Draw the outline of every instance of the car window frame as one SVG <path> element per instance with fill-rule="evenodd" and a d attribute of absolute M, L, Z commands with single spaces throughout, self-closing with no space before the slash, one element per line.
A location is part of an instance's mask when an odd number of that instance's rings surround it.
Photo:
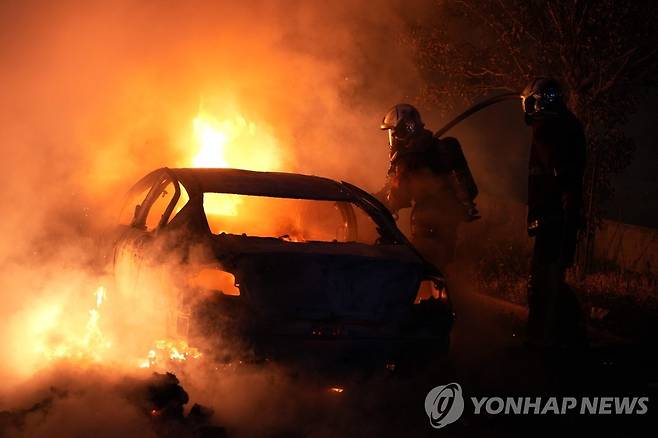
<path fill-rule="evenodd" d="M 140 205 L 138 213 L 133 220 L 131 226 L 135 228 L 150 232 L 156 232 L 168 223 L 170 217 L 181 195 L 180 183 L 171 170 L 166 168 L 160 170 L 153 176 L 154 180 L 150 188 L 148 193 Z M 146 225 L 147 218 L 155 202 L 171 182 L 174 187 L 174 194 L 161 216 L 156 227 L 152 230 L 147 230 Z M 144 179 L 151 177 L 149 174 Z M 137 187 L 141 181 L 134 186 Z"/>

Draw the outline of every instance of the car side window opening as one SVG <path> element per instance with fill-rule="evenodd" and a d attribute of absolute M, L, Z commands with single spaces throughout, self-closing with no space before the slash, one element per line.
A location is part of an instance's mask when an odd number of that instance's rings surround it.
<path fill-rule="evenodd" d="M 189 200 L 189 196 L 185 187 L 179 183 L 180 195 L 167 221 L 167 223 L 171 222 L 174 217 L 179 213 Z"/>
<path fill-rule="evenodd" d="M 169 179 L 165 179 L 156 190 L 147 214 L 145 224 L 146 231 L 155 231 L 161 224 L 165 215 L 170 213 L 165 222 L 169 223 L 188 201 L 189 197 L 183 186 L 179 184 L 180 194 L 178 199 L 174 199 L 176 192 L 176 186 L 174 182 Z M 176 204 L 172 206 L 171 205 L 175 200 Z"/>
<path fill-rule="evenodd" d="M 215 193 L 204 193 L 203 198 L 204 209 L 212 234 L 224 233 L 260 237 L 273 237 L 292 242 L 322 241 L 327 242 L 345 242 L 354 241 L 372 244 L 379 238 L 374 222 L 364 212 L 348 203 L 338 203 L 334 201 L 294 199 Z"/>
<path fill-rule="evenodd" d="M 167 223 L 182 209 L 189 199 L 188 195 L 183 186 L 178 184 L 180 196 L 176 197 L 176 183 L 167 176 L 161 173 L 149 175 L 135 185 L 129 194 L 120 213 L 119 222 L 121 224 L 148 231 L 154 231 L 159 227 L 166 216 Z"/>
<path fill-rule="evenodd" d="M 145 227 L 146 225 L 146 231 L 153 231 L 157 229 L 164 214 L 167 208 L 173 199 L 175 191 L 174 185 L 171 181 L 160 185 L 156 192 L 155 196 L 146 216 Z"/>
<path fill-rule="evenodd" d="M 130 191 L 127 197 L 121 212 L 119 220 L 121 224 L 127 225 L 141 229 L 145 228 L 144 223 L 147 211 L 153 202 L 155 193 L 161 186 L 167 177 L 160 171 L 149 174 L 136 183 Z"/>
<path fill-rule="evenodd" d="M 150 190 L 150 187 L 131 193 L 125 202 L 119 217 L 119 224 L 131 226 L 137 218 L 140 210 Z"/>

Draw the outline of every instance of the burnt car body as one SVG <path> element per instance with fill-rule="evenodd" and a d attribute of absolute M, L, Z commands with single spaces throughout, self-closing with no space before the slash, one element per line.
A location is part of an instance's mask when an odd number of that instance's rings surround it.
<path fill-rule="evenodd" d="M 390 212 L 373 196 L 351 184 L 320 177 L 288 173 L 262 172 L 233 169 L 161 168 L 145 176 L 129 191 L 118 235 L 114 244 L 114 267 L 117 284 L 124 296 L 140 293 L 140 282 L 153 271 L 157 273 L 159 287 L 176 289 L 167 303 L 173 326 L 179 335 L 214 337 L 225 343 L 237 343 L 263 355 L 284 357 L 299 355 L 322 357 L 395 359 L 417 350 L 440 352 L 447 348 L 453 315 L 441 273 L 421 256 L 398 228 Z M 215 194 L 246 197 L 260 200 L 258 205 L 240 217 L 219 214 L 219 222 L 243 222 L 255 219 L 254 228 L 267 225 L 284 213 L 307 224 L 288 225 L 282 220 L 283 231 L 310 228 L 335 213 L 339 219 L 333 238 L 329 224 L 322 240 L 289 235 L 256 235 L 212 229 L 208 201 Z M 284 208 L 263 210 L 263 201 L 275 199 L 322 203 L 325 209 L 318 214 L 284 204 Z M 364 221 L 370 225 L 368 242 L 361 241 Z"/>

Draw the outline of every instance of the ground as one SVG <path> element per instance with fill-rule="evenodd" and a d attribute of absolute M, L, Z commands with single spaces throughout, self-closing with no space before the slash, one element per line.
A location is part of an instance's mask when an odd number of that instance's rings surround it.
<path fill-rule="evenodd" d="M 456 316 L 449 352 L 412 368 L 358 370 L 330 378 L 309 368 L 299 369 L 275 362 L 221 365 L 210 360 L 208 355 L 179 364 L 170 369 L 178 378 L 152 376 L 150 369 L 126 380 L 119 370 L 101 368 L 92 373 L 69 369 L 67 374 L 54 372 L 35 377 L 45 394 L 15 400 L 11 411 L 0 412 L 0 436 L 15 436 L 8 432 L 18 428 L 26 432 L 22 436 L 141 436 L 144 429 L 156 436 L 224 436 L 224 429 L 229 437 L 323 437 L 346 436 L 374 437 L 393 436 L 461 437 L 484 436 L 509 437 L 584 433 L 588 436 L 640 436 L 658 420 L 658 358 L 653 327 L 633 320 L 650 321 L 651 311 L 629 304 L 616 320 L 606 324 L 590 320 L 591 348 L 579 351 L 556 351 L 549 354 L 524 347 L 522 334 L 527 312 L 525 306 L 481 293 L 472 270 L 462 270 L 449 275 Z M 470 397 L 603 396 L 650 397 L 647 415 L 473 415 Z M 467 402 L 464 415 L 455 422 L 439 430 L 432 428 L 425 412 L 425 399 L 431 388 L 452 382 L 460 383 Z M 161 403 L 152 408 L 155 393 L 150 388 L 163 379 L 167 389 L 162 395 L 173 400 L 175 422 L 162 422 Z M 216 435 L 198 435 L 199 424 L 204 426 L 215 427 Z M 52 424 L 73 432 L 64 435 L 50 431 Z M 205 407 L 197 413 L 189 412 L 195 402 Z M 121 434 L 108 432 L 106 427 L 117 427 Z M 144 428 L 137 431 L 132 422 Z M 343 391 L 329 391 L 330 386 Z"/>
<path fill-rule="evenodd" d="M 229 436 L 249 436 L 253 435 L 331 437 L 336 436 L 469 436 L 502 436 L 571 434 L 577 432 L 600 436 L 639 436 L 658 419 L 655 402 L 658 398 L 658 362 L 654 345 L 635 343 L 600 329 L 590 329 L 592 344 L 588 350 L 545 353 L 524 347 L 521 334 L 526 312 L 524 307 L 464 289 L 455 299 L 456 320 L 449 353 L 429 363 L 419 365 L 418 369 L 391 373 L 384 370 L 366 376 L 360 373 L 343 377 L 334 383 L 345 390 L 338 394 L 327 390 L 328 383 L 317 379 L 311 369 L 298 372 L 287 370 L 285 376 L 256 381 L 246 373 L 230 384 L 217 390 L 217 394 L 235 394 L 236 389 L 271 393 L 242 401 L 255 411 L 249 422 L 225 418 Z M 528 397 L 533 396 L 649 396 L 649 412 L 645 415 L 610 416 L 594 415 L 536 415 L 530 416 L 474 415 L 469 401 L 464 414 L 458 421 L 439 430 L 431 428 L 424 409 L 425 396 L 433 387 L 456 381 L 462 386 L 465 397 L 498 396 Z M 273 365 L 264 364 L 262 370 Z"/>
<path fill-rule="evenodd" d="M 562 352 L 549 355 L 524 348 L 518 332 L 523 323 L 524 309 L 476 293 L 458 299 L 459 308 L 450 353 L 413 376 L 382 376 L 355 384 L 347 389 L 329 416 L 332 420 L 321 426 L 325 429 L 310 431 L 311 435 L 328 436 L 339 434 L 370 436 L 498 436 L 539 435 L 580 431 L 601 436 L 631 436 L 644 435 L 647 426 L 654 424 L 657 417 L 653 401 L 658 397 L 658 361 L 651 345 L 635 345 L 603 332 L 592 332 L 592 348 L 582 352 Z M 650 398 L 649 413 L 644 416 L 535 416 L 473 415 L 466 412 L 462 418 L 440 430 L 431 429 L 424 410 L 424 400 L 427 392 L 435 386 L 450 382 L 460 383 L 466 396 L 616 396 L 646 396 Z"/>

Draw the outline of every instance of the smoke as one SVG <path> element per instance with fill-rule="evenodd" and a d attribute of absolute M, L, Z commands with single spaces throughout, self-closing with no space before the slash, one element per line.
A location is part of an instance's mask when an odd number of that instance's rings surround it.
<path fill-rule="evenodd" d="M 2 5 L 2 29 L 0 51 L 7 65 L 0 73 L 4 89 L 0 120 L 3 127 L 3 158 L 0 168 L 4 177 L 3 194 L 13 207 L 2 216 L 8 230 L 20 229 L 24 240 L 42 232 L 45 224 L 59 233 L 74 232 L 115 220 L 117 206 L 113 203 L 135 179 L 158 166 L 190 166 L 194 148 L 192 120 L 202 110 L 220 120 L 241 115 L 275 137 L 282 161 L 278 169 L 305 172 L 348 180 L 373 191 L 381 186 L 387 165 L 385 138 L 376 128 L 383 111 L 396 102 L 413 100 L 421 82 L 407 47 L 399 43 L 406 22 L 420 20 L 433 5 L 428 1 L 335 2 L 331 6 L 291 0 L 250 2 L 244 5 L 227 2 L 148 3 L 127 1 L 104 4 L 65 2 L 50 5 L 34 2 Z M 454 132 L 464 137 L 464 146 L 480 185 L 502 193 L 511 186 L 508 167 L 500 168 L 499 150 L 510 151 L 510 133 L 519 126 L 504 126 L 479 134 L 471 120 L 468 128 Z M 438 127 L 434 113 L 428 108 L 422 108 L 429 127 Z M 15 252 L 16 244 L 3 239 L 1 253 Z M 483 125 L 497 126 L 484 119 Z"/>
<path fill-rule="evenodd" d="M 126 402 L 116 383 L 136 369 L 132 359 L 144 354 L 162 332 L 162 322 L 148 305 L 149 292 L 126 310 L 116 306 L 121 298 L 113 296 L 103 240 L 117 219 L 122 195 L 140 177 L 159 166 L 189 167 L 199 146 L 195 144 L 193 119 L 202 112 L 219 121 L 246 119 L 268 139 L 267 152 L 276 154 L 276 169 L 344 179 L 373 191 L 381 187 L 388 164 L 386 138 L 377 128 L 383 112 L 398 101 L 413 101 L 421 81 L 409 52 L 398 40 L 407 22 L 421 17 L 432 1 L 307 2 L 295 0 L 243 2 L 216 1 L 164 2 L 117 1 L 113 2 L 0 2 L 0 82 L 3 86 L 3 103 L 0 107 L 2 197 L 6 204 L 0 219 L 0 289 L 3 302 L 0 327 L 0 376 L 8 385 L 2 392 L 3 408 L 18 412 L 52 395 L 54 409 L 27 415 L 21 431 L 35 436 L 57 429 L 64 435 L 128 435 L 151 430 L 139 411 Z M 326 407 L 336 402 L 306 391 L 306 383 L 293 380 L 283 370 L 240 372 L 227 378 L 199 369 L 179 377 L 193 399 L 215 408 L 220 421 L 236 429 L 247 424 L 256 436 L 263 430 L 250 424 L 249 412 L 265 405 L 263 424 L 283 431 L 306 413 L 302 406 L 320 401 Z M 492 154 L 477 146 L 490 141 L 471 127 L 456 129 L 480 186 L 505 188 L 516 177 L 492 170 Z M 108 286 L 109 293 L 99 312 L 101 334 L 86 335 L 91 311 L 95 309 L 97 287 Z M 92 343 L 94 370 L 69 364 L 79 350 L 89 351 L 89 345 L 72 344 L 70 339 Z M 265 149 L 262 143 L 231 153 L 257 158 Z M 499 127 L 499 143 L 507 151 L 507 127 Z M 48 393 L 51 385 L 76 396 L 62 397 Z M 430 127 L 437 128 L 431 111 L 423 114 Z M 64 366 L 66 378 L 52 370 Z M 66 354 L 54 350 L 55 346 L 68 349 Z M 481 226 L 483 236 L 492 229 Z M 130 325 L 120 323 L 129 315 Z M 327 425 L 320 417 L 315 423 Z"/>
<path fill-rule="evenodd" d="M 420 6 L 404 7 L 404 1 L 314 3 L 294 1 L 200 2 L 1 2 L 0 7 L 0 81 L 3 85 L 3 104 L 0 108 L 2 197 L 6 205 L 0 220 L 0 287 L 3 302 L 0 329 L 0 375 L 7 384 L 2 393 L 2 409 L 22 417 L 20 428 L 3 423 L 4 432 L 39 436 L 56 429 L 60 435 L 129 435 L 152 430 L 141 414 L 126 402 L 116 383 L 137 368 L 133 362 L 160 334 L 161 323 L 148 304 L 148 297 L 126 309 L 116 309 L 121 297 L 113 296 L 103 240 L 117 219 L 122 195 L 137 178 L 159 166 L 190 166 L 195 151 L 193 119 L 202 112 L 220 120 L 243 118 L 275 140 L 268 147 L 277 147 L 278 169 L 346 179 L 372 190 L 379 188 L 387 165 L 385 137 L 376 129 L 383 110 L 415 93 L 417 78 L 412 61 L 397 40 L 399 31 Z M 222 414 L 228 423 L 237 424 L 255 398 L 245 397 L 240 408 L 230 408 Z M 260 391 L 271 376 L 257 373 L 248 377 Z M 207 381 L 189 376 L 183 384 L 203 388 Z M 100 285 L 110 291 L 101 305 L 96 302 Z M 39 400 L 48 400 L 49 409 L 40 409 Z M 51 385 L 69 396 L 48 392 Z M 246 153 L 259 154 L 258 145 Z M 127 314 L 131 324 L 120 324 Z M 270 419 L 281 411 L 273 407 Z M 66 376 L 54 372 L 63 368 Z"/>
<path fill-rule="evenodd" d="M 399 3 L 337 4 L 331 7 L 292 1 L 264 1 L 242 5 L 231 2 L 189 2 L 184 5 L 172 3 L 115 2 L 111 5 L 73 2 L 3 4 L 0 49 L 5 66 L 0 73 L 4 91 L 0 119 L 3 130 L 2 154 L 3 196 L 8 205 L 1 219 L 5 236 L 0 242 L 2 257 L 31 254 L 36 244 L 41 251 L 62 252 L 62 248 L 52 249 L 43 239 L 77 247 L 96 230 L 114 222 L 119 211 L 116 202 L 136 179 L 157 166 L 189 166 L 194 152 L 192 119 L 202 110 L 221 119 L 239 114 L 272 133 L 278 143 L 283 169 L 346 178 L 376 189 L 386 168 L 385 139 L 376 128 L 383 109 L 409 94 L 415 79 L 413 65 L 395 39 L 401 22 Z"/>
<path fill-rule="evenodd" d="M 120 435 L 132 436 L 139 434 L 143 436 L 156 436 L 149 423 L 149 418 L 141 413 L 138 400 L 130 400 L 131 395 L 137 391 L 137 379 L 131 380 L 101 373 L 97 370 L 78 370 L 70 369 L 53 369 L 46 375 L 40 375 L 27 385 L 23 385 L 8 395 L 11 399 L 13 410 L 0 412 L 0 423 L 5 436 L 73 436 L 77 435 L 109 437 Z"/>

